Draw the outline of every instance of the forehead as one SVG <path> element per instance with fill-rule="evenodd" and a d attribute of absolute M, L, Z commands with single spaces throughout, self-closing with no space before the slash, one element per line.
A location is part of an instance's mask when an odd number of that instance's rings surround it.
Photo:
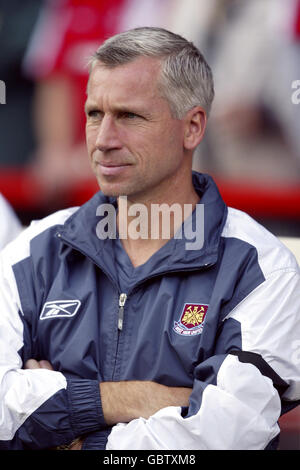
<path fill-rule="evenodd" d="M 161 62 L 156 58 L 141 57 L 131 62 L 113 67 L 106 66 L 100 62 L 96 63 L 91 71 L 87 89 L 88 98 L 96 101 L 108 96 L 112 99 L 121 100 L 135 100 L 133 101 L 152 99 L 159 96 L 158 83 L 159 74 L 161 67 Z"/>

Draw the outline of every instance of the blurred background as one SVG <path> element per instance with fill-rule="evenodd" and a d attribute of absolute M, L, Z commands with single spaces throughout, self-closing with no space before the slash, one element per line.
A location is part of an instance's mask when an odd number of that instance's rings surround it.
<path fill-rule="evenodd" d="M 212 174 L 219 186 L 220 192 L 228 205 L 244 210 L 280 237 L 300 237 L 300 90 L 300 52 L 300 0 L 119 0 L 0 0 L 0 80 L 4 82 L 6 90 L 5 103 L 0 99 L 0 194 L 22 226 L 59 209 L 84 203 L 99 189 L 89 166 L 84 137 L 84 106 L 88 58 L 108 36 L 138 26 L 161 26 L 180 34 L 192 41 L 204 54 L 213 71 L 216 95 L 205 138 L 195 154 L 194 169 Z M 281 449 L 300 449 L 300 414 L 295 409 L 282 418 Z M 9 218 L 1 214 L 2 231 L 6 228 L 11 236 L 14 232 L 8 224 Z"/>

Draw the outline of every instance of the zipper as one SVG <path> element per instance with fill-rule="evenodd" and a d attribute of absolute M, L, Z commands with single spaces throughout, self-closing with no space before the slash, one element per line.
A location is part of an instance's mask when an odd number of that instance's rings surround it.
<path fill-rule="evenodd" d="M 125 293 L 121 293 L 119 297 L 119 302 L 118 321 L 118 330 L 121 331 L 122 331 L 123 327 L 124 311 L 125 304 L 127 299 L 127 294 Z"/>
<path fill-rule="evenodd" d="M 120 337 L 123 327 L 124 312 L 124 308 L 127 298 L 127 294 L 122 292 L 119 296 L 119 301 L 118 320 L 118 324 L 117 341 L 116 345 L 115 354 L 114 367 L 113 365 L 111 380 L 114 380 L 115 376 L 115 373 L 118 359 L 119 351 L 119 347 Z"/>
<path fill-rule="evenodd" d="M 188 272 L 204 270 L 209 268 L 216 263 L 205 263 L 204 265 L 193 268 L 180 268 L 175 270 L 169 271 L 164 271 L 157 274 L 151 275 L 139 282 L 130 290 L 130 294 L 134 291 L 144 283 L 150 279 L 172 273 L 181 272 Z M 89 255 L 83 250 L 79 248 L 68 240 L 63 237 L 60 232 L 57 232 L 56 236 L 62 240 L 65 243 L 77 251 L 80 252 L 89 259 L 101 269 L 116 288 L 118 292 L 118 287 L 113 279 L 107 271 L 100 265 Z M 119 296 L 118 324 L 118 331 L 119 333 L 123 330 L 124 311 L 124 307 L 129 294 L 121 293 Z"/>
<path fill-rule="evenodd" d="M 112 379 L 114 378 L 115 372 L 119 349 L 119 345 L 120 335 L 123 329 L 124 313 L 124 309 L 127 298 L 132 293 L 146 281 L 153 278 L 157 276 L 162 276 L 166 274 L 170 274 L 170 271 L 165 271 L 158 274 L 150 275 L 145 279 L 139 282 L 127 293 L 119 293 L 118 318 L 118 331 L 117 342 L 115 352 L 115 361 L 112 374 Z M 90 256 L 84 250 L 80 249 L 75 245 L 73 245 L 70 241 L 65 239 L 61 234 L 62 233 L 57 232 L 56 236 L 62 240 L 65 243 L 77 251 L 80 252 L 89 259 L 102 270 L 118 291 L 118 287 L 109 273 Z M 171 271 L 172 273 L 176 272 L 180 272 L 197 271 L 207 269 L 215 263 L 208 263 L 196 268 L 191 268 L 179 269 Z"/>

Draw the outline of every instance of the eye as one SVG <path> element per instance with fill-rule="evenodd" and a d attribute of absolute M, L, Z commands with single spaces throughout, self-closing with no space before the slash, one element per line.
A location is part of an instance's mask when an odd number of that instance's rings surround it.
<path fill-rule="evenodd" d="M 87 113 L 87 117 L 91 119 L 101 119 L 103 113 L 100 111 L 96 109 L 90 109 Z"/>
<path fill-rule="evenodd" d="M 128 111 L 124 111 L 119 114 L 119 117 L 123 119 L 133 120 L 134 119 L 142 117 L 132 112 Z"/>

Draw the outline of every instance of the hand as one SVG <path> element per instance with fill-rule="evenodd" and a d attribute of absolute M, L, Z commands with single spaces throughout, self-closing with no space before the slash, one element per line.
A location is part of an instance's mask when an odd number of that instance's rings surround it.
<path fill-rule="evenodd" d="M 82 448 L 83 443 L 83 439 L 79 437 L 80 438 L 75 439 L 70 445 L 68 449 L 69 450 L 81 450 Z"/>
<path fill-rule="evenodd" d="M 24 369 L 43 369 L 54 370 L 52 366 L 49 361 L 45 360 L 42 360 L 38 361 L 34 359 L 28 359 L 25 364 Z M 83 439 L 80 437 L 73 441 L 67 446 L 59 446 L 55 449 L 57 450 L 81 450 L 83 443 Z"/>
<path fill-rule="evenodd" d="M 24 369 L 38 369 L 42 368 L 43 369 L 54 370 L 52 366 L 49 361 L 45 360 L 42 360 L 38 361 L 34 359 L 31 359 L 27 360 L 24 366 Z"/>
<path fill-rule="evenodd" d="M 52 450 L 82 450 L 83 440 L 83 438 L 79 437 L 78 437 L 69 444 L 67 445 L 58 446 L 54 449 Z"/>

